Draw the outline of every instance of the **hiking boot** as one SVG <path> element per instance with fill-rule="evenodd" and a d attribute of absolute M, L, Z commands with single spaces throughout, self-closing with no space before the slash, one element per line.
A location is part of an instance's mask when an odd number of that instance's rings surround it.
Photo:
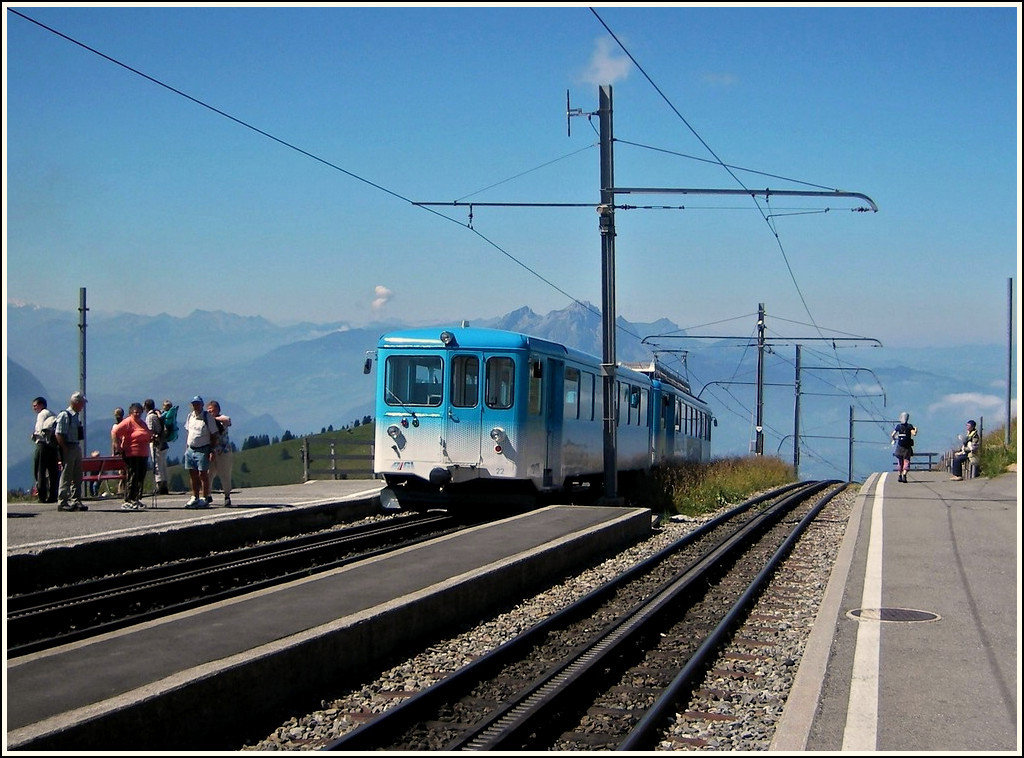
<path fill-rule="evenodd" d="M 204 498 L 202 497 L 197 500 L 196 508 L 204 509 L 209 507 L 210 503 L 210 498 L 208 497 Z"/>
<path fill-rule="evenodd" d="M 70 512 L 75 510 L 75 507 L 69 503 L 63 502 L 58 504 L 58 511 L 66 511 Z"/>
<path fill-rule="evenodd" d="M 225 494 L 224 502 L 224 506 L 227 507 L 232 507 L 232 505 L 230 496 L 226 495 Z"/>
<path fill-rule="evenodd" d="M 146 508 L 146 506 L 144 502 L 140 500 L 136 500 L 133 504 L 137 510 L 141 510 Z"/>
<path fill-rule="evenodd" d="M 197 506 L 198 498 L 192 496 L 187 502 L 184 507 L 187 509 L 194 509 L 201 506 Z"/>
<path fill-rule="evenodd" d="M 82 501 L 78 500 L 73 503 L 74 510 L 79 511 L 88 511 L 88 507 Z"/>
<path fill-rule="evenodd" d="M 130 501 L 124 501 L 121 507 L 121 511 L 134 511 L 138 510 L 136 504 Z"/>

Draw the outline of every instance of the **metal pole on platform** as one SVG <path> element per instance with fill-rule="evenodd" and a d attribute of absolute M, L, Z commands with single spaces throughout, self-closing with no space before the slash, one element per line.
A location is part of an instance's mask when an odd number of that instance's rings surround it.
<path fill-rule="evenodd" d="M 86 287 L 80 287 L 79 322 L 79 351 L 80 355 L 79 366 L 79 388 L 83 395 L 87 398 L 86 389 L 86 313 L 88 309 L 86 305 Z M 87 406 L 83 405 L 81 412 L 81 421 L 82 447 L 83 451 L 88 450 L 86 442 L 86 432 Z"/>
<path fill-rule="evenodd" d="M 1013 301 L 1013 277 L 1007 279 L 1007 305 L 1008 309 L 1007 324 L 1007 369 L 1005 414 L 1004 446 L 1009 448 L 1010 442 L 1011 408 L 1012 377 L 1013 363 L 1013 320 L 1014 316 Z"/>

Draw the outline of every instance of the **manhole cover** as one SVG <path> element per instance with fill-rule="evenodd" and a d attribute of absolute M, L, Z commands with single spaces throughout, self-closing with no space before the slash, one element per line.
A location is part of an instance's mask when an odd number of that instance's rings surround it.
<path fill-rule="evenodd" d="M 901 608 L 863 608 L 851 610 L 846 614 L 848 616 L 857 620 L 874 621 L 907 622 L 927 622 L 936 620 L 940 618 L 937 614 L 925 611 Z"/>

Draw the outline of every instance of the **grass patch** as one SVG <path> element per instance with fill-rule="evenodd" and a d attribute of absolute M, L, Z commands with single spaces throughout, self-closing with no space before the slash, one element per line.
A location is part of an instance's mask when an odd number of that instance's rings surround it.
<path fill-rule="evenodd" d="M 717 459 L 705 464 L 685 463 L 655 468 L 648 477 L 624 487 L 624 496 L 630 501 L 666 515 L 678 514 L 695 516 L 714 511 L 727 504 L 736 504 L 756 493 L 796 481 L 793 467 L 775 456 L 743 456 Z"/>

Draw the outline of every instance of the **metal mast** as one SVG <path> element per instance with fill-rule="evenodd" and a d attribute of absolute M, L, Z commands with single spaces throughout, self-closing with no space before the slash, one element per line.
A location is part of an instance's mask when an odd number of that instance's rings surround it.
<path fill-rule="evenodd" d="M 86 389 L 86 315 L 87 310 L 86 303 L 86 287 L 81 287 L 80 292 L 80 300 L 79 311 L 80 315 L 79 326 L 80 331 L 79 338 L 79 371 L 80 375 L 79 388 L 83 395 L 87 398 Z M 81 419 L 82 449 L 87 450 L 86 441 L 86 427 L 87 409 L 84 405 L 80 413 Z"/>
<path fill-rule="evenodd" d="M 603 335 L 602 370 L 603 382 L 604 459 L 605 498 L 610 501 L 617 499 L 617 450 L 615 408 L 616 382 L 616 367 L 615 254 L 614 193 L 613 159 L 612 86 L 600 86 L 599 97 L 601 203 L 598 207 L 602 256 L 602 313 Z"/>

